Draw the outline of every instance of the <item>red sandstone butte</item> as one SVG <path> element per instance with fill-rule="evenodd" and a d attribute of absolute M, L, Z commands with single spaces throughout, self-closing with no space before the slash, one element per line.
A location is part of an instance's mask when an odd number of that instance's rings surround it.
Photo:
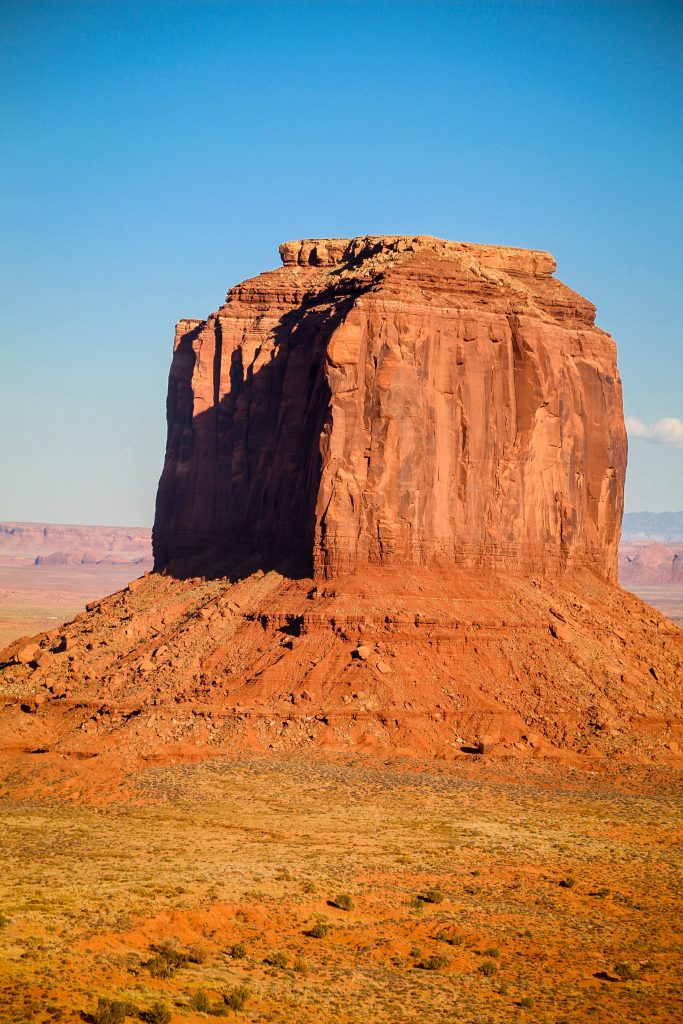
<path fill-rule="evenodd" d="M 452 758 L 472 756 L 608 758 L 626 762 L 677 761 L 682 741 L 683 634 L 672 622 L 615 583 L 627 444 L 614 342 L 594 324 L 594 307 L 553 277 L 555 263 L 543 252 L 394 236 L 292 242 L 281 246 L 283 266 L 232 288 L 217 314 L 178 325 L 168 393 L 168 441 L 153 536 L 156 569 L 54 631 L 20 639 L 0 653 L 0 758 L 28 773 L 26 752 L 41 752 L 41 771 L 54 779 L 88 771 L 101 782 L 121 767 L 255 750 L 289 753 L 330 750 Z"/>
<path fill-rule="evenodd" d="M 183 320 L 178 324 L 168 392 L 168 444 L 159 488 L 153 539 L 156 568 L 188 556 L 223 554 L 241 560 L 250 552 L 263 558 L 299 557 L 318 578 L 351 572 L 362 566 L 461 566 L 554 574 L 585 565 L 615 580 L 626 458 L 626 438 L 614 341 L 594 323 L 595 306 L 554 278 L 555 262 L 547 252 L 445 241 L 429 235 L 289 241 L 279 247 L 283 265 L 232 288 L 220 309 L 205 320 Z"/>

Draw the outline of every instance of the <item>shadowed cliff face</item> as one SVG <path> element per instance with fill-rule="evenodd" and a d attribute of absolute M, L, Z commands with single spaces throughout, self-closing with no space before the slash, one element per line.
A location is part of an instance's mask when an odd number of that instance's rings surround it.
<path fill-rule="evenodd" d="M 609 335 L 594 326 L 594 307 L 551 276 L 555 263 L 547 253 L 398 237 L 299 241 L 281 246 L 284 267 L 241 284 L 208 320 L 179 323 L 169 383 L 167 455 L 159 487 L 154 534 L 155 563 L 158 569 L 186 557 L 281 564 L 286 558 L 321 577 L 351 572 L 365 565 L 455 565 L 553 573 L 584 564 L 614 579 L 626 459 L 626 441 L 615 347 Z"/>

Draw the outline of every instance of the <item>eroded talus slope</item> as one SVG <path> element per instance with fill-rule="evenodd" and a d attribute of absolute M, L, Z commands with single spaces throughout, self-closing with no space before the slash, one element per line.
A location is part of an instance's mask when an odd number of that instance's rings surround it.
<path fill-rule="evenodd" d="M 679 757 L 682 728 L 680 708 L 683 656 L 681 631 L 653 609 L 587 569 L 565 573 L 561 591 L 554 580 L 470 571 L 370 568 L 360 574 L 325 583 L 258 571 L 238 582 L 151 575 L 97 604 L 66 627 L 7 648 L 1 675 L 0 749 L 12 756 L 41 751 L 41 759 L 106 754 L 116 763 L 142 757 L 178 759 L 246 749 L 281 750 L 357 749 L 446 757 L 467 756 L 479 746 L 513 756 L 552 754 L 667 759 Z"/>
<path fill-rule="evenodd" d="M 206 321 L 184 321 L 179 325 L 169 386 L 167 455 L 159 489 L 154 536 L 156 564 L 161 568 L 186 555 L 242 556 L 248 550 L 272 561 L 291 555 L 321 578 L 369 565 L 453 565 L 556 572 L 586 564 L 614 579 L 625 470 L 626 443 L 614 342 L 594 324 L 594 307 L 553 277 L 554 262 L 547 253 L 398 237 L 290 243 L 280 248 L 284 266 L 232 289 L 223 307 Z"/>

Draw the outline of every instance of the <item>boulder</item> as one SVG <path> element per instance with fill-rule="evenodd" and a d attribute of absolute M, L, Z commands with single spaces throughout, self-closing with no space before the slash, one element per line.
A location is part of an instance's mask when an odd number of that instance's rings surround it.
<path fill-rule="evenodd" d="M 35 643 L 29 643 L 29 644 L 19 649 L 16 654 L 16 660 L 22 664 L 30 664 L 34 662 L 39 654 L 40 650 L 39 644 Z"/>

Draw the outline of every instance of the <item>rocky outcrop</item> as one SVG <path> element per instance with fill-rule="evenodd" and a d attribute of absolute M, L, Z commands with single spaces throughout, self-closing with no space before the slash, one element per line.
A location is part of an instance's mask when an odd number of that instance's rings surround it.
<path fill-rule="evenodd" d="M 157 569 L 187 557 L 257 558 L 275 565 L 288 556 L 323 578 L 368 566 L 458 566 L 556 573 L 585 565 L 615 579 L 626 452 L 620 385 L 613 339 L 594 325 L 594 306 L 554 278 L 555 260 L 546 252 L 449 242 L 429 237 L 390 236 L 296 241 L 280 246 L 283 266 L 231 288 L 224 305 L 206 320 L 184 320 L 178 325 L 169 383 L 167 453 L 159 487 L 153 541 Z"/>

